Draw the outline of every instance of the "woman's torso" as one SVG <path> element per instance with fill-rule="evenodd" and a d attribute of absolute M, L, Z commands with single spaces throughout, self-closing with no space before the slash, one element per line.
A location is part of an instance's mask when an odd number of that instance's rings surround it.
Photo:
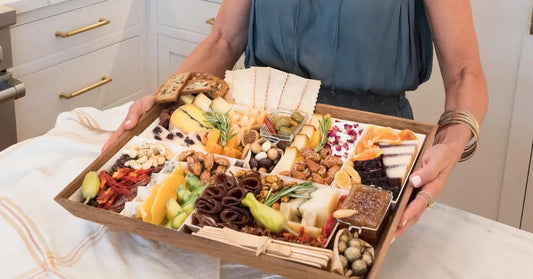
<path fill-rule="evenodd" d="M 268 66 L 310 78 L 322 80 L 321 96 L 340 94 L 349 99 L 353 96 L 361 96 L 360 104 L 372 102 L 372 98 L 379 96 L 379 100 L 402 97 L 406 90 L 413 90 L 429 78 L 432 65 L 432 49 L 431 38 L 422 0 L 252 0 L 245 66 Z M 333 99 L 344 99 L 340 96 Z"/>

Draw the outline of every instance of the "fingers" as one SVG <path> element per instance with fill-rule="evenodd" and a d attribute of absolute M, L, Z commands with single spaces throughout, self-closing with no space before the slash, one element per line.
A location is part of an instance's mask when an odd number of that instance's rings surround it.
<path fill-rule="evenodd" d="M 106 142 L 101 149 L 102 154 L 105 150 L 106 150 L 117 141 L 120 136 L 121 135 L 125 132 L 124 125 L 127 120 L 124 120 L 123 122 L 116 131 L 113 132 L 110 137 Z"/>
<path fill-rule="evenodd" d="M 124 132 L 133 128 L 138 124 L 138 120 L 143 113 L 151 108 L 155 103 L 155 98 L 153 94 L 148 96 L 144 97 L 133 103 L 130 107 L 127 115 L 125 119 L 121 124 L 118 129 L 114 132 L 108 140 L 103 146 L 101 150 L 103 152 L 117 141 L 117 140 Z"/>
<path fill-rule="evenodd" d="M 427 208 L 429 204 L 427 199 L 421 195 L 417 195 L 413 201 L 409 204 L 403 214 L 395 233 L 395 238 L 401 235 L 417 222 Z M 426 192 L 434 199 L 440 194 L 446 180 L 445 176 L 441 174 L 431 181 L 425 184 L 425 186 L 421 189 Z"/>
<path fill-rule="evenodd" d="M 127 115 L 124 121 L 121 125 L 124 129 L 125 130 L 129 130 L 135 127 L 140 116 L 144 111 L 142 110 L 142 106 L 140 102 L 135 102 L 130 107 Z"/>
<path fill-rule="evenodd" d="M 424 185 L 437 178 L 438 176 L 443 170 L 448 165 L 444 162 L 448 161 L 442 156 L 447 156 L 438 150 L 430 150 L 423 158 L 422 163 L 422 168 L 419 169 L 411 174 L 410 179 L 409 179 L 412 186 L 416 188 L 422 187 Z M 436 151 L 432 153 L 431 151 Z"/>
<path fill-rule="evenodd" d="M 427 200 L 419 195 L 417 196 L 408 206 L 404 212 L 397 229 L 396 228 L 395 237 L 397 237 L 401 235 L 417 222 L 425 210 L 427 206 Z"/>

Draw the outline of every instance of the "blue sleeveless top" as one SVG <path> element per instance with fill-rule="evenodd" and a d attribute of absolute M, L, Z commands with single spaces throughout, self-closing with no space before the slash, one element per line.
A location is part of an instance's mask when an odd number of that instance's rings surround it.
<path fill-rule="evenodd" d="M 252 0 L 245 66 L 268 66 L 309 78 L 322 80 L 322 87 L 318 98 L 320 102 L 404 117 L 412 118 L 409 104 L 405 97 L 405 90 L 414 90 L 430 76 L 432 65 L 432 41 L 424 7 L 423 0 Z"/>

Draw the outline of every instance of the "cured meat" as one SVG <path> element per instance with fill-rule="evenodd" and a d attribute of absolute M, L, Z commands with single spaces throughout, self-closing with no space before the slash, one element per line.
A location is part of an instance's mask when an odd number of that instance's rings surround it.
<path fill-rule="evenodd" d="M 237 182 L 234 176 L 232 175 L 227 175 L 223 173 L 220 173 L 216 175 L 214 179 L 214 185 L 218 186 L 222 186 L 226 188 L 226 189 L 230 189 L 235 187 L 237 186 Z"/>
<path fill-rule="evenodd" d="M 213 198 L 202 196 L 197 199 L 195 203 L 196 210 L 200 213 L 210 215 L 214 215 L 220 213 L 224 208 L 221 202 Z"/>
<path fill-rule="evenodd" d="M 233 206 L 237 206 L 241 205 L 241 201 L 245 196 L 247 192 L 248 191 L 242 188 L 236 187 L 229 191 L 226 196 L 222 198 L 222 204 L 226 207 Z"/>
<path fill-rule="evenodd" d="M 235 225 L 245 225 L 250 223 L 251 219 L 251 215 L 250 211 L 243 208 L 234 206 L 231 206 L 226 208 L 221 212 L 220 216 L 224 224 Z"/>
<path fill-rule="evenodd" d="M 198 212 L 194 212 L 192 216 L 192 223 L 195 225 L 203 227 L 203 226 L 222 227 L 221 224 L 221 220 L 219 215 L 217 214 L 213 215 L 203 214 Z"/>
<path fill-rule="evenodd" d="M 259 195 L 262 189 L 262 185 L 261 180 L 253 176 L 250 176 L 240 181 L 239 186 L 239 187 L 243 188 L 257 196 L 258 195 Z"/>
<path fill-rule="evenodd" d="M 210 186 L 205 189 L 203 193 L 203 196 L 208 198 L 212 198 L 218 201 L 222 201 L 223 197 L 225 197 L 226 196 L 228 191 L 227 190 L 224 186 L 220 185 L 216 185 L 214 186 Z"/>

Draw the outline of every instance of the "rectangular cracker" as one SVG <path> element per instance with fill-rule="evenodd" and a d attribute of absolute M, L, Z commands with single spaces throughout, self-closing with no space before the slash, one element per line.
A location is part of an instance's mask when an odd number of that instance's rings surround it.
<path fill-rule="evenodd" d="M 191 73 L 180 73 L 172 76 L 168 79 L 160 86 L 159 90 L 156 95 L 155 100 L 156 103 L 161 103 L 174 102 L 178 100 L 180 93 L 189 79 L 191 78 Z"/>

